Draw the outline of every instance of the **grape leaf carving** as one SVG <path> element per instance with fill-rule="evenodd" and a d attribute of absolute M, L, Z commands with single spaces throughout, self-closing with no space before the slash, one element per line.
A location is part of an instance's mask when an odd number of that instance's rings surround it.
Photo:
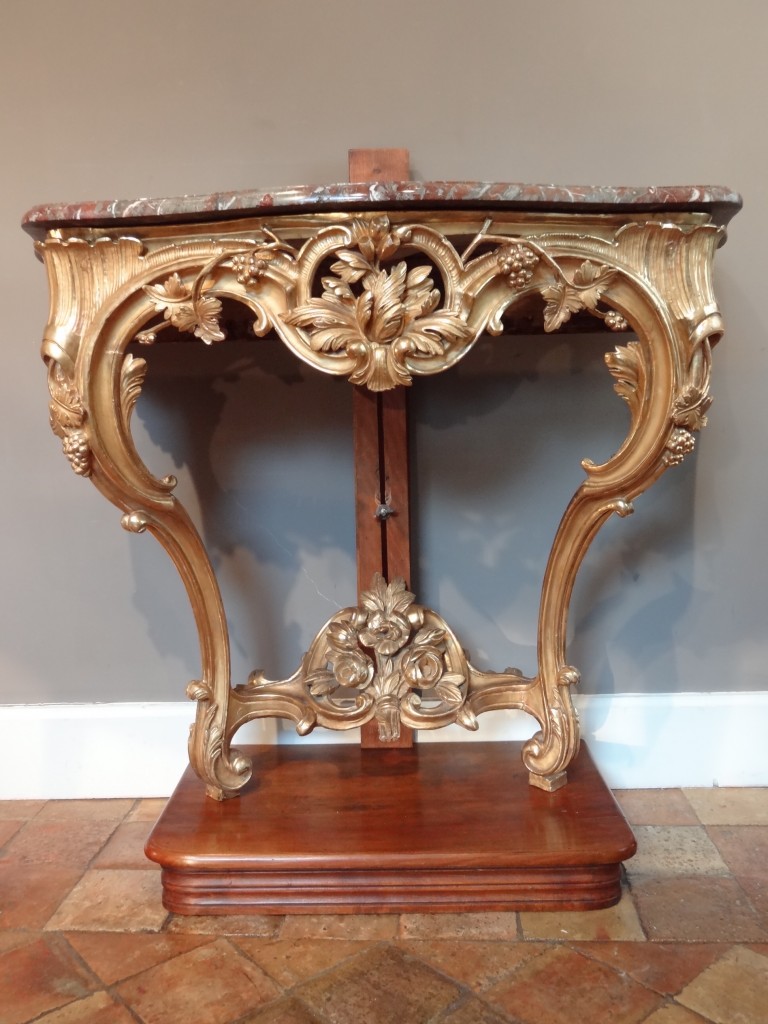
<path fill-rule="evenodd" d="M 570 283 L 564 276 L 541 290 L 541 295 L 546 301 L 544 313 L 544 327 L 546 332 L 552 332 L 558 329 L 569 320 L 572 314 L 582 309 L 595 310 L 603 291 L 615 272 L 606 266 L 598 266 L 587 260 L 577 269 Z"/>

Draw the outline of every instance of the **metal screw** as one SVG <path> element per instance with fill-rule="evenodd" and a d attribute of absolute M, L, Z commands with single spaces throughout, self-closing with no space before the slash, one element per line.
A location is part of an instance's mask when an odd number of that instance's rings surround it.
<path fill-rule="evenodd" d="M 385 521 L 393 515 L 395 514 L 395 510 L 389 505 L 384 503 L 378 505 L 375 512 L 375 517 L 380 521 Z"/>

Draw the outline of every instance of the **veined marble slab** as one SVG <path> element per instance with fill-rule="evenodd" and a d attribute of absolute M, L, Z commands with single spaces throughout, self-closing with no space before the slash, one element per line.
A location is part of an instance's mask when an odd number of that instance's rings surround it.
<path fill-rule="evenodd" d="M 81 224 L 95 227 L 163 222 L 174 223 L 228 219 L 264 214 L 267 210 L 305 212 L 316 208 L 341 209 L 369 208 L 446 207 L 557 211 L 566 212 L 707 212 L 724 225 L 742 206 L 741 196 L 727 187 L 706 185 L 666 186 L 568 186 L 509 183 L 432 181 L 428 182 L 382 182 L 292 186 L 164 198 L 117 199 L 74 203 L 50 203 L 34 207 L 23 217 L 22 226 L 34 235 L 44 230 Z"/>

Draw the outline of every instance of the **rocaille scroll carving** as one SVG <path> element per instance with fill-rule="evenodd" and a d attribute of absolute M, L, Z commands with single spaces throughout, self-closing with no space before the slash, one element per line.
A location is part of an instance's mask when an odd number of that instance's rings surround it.
<path fill-rule="evenodd" d="M 524 291 L 537 290 L 545 301 L 544 330 L 557 331 L 576 311 L 587 310 L 613 330 L 627 330 L 627 320 L 615 310 L 601 308 L 599 303 L 616 270 L 584 259 L 570 277 L 534 239 L 516 240 L 488 233 L 489 220 L 461 256 L 443 233 L 424 225 L 393 225 L 385 215 L 354 219 L 351 224 L 322 229 L 297 250 L 267 229 L 262 238 L 235 252 L 231 243 L 214 256 L 188 285 L 175 273 L 144 290 L 163 319 L 138 333 L 138 342 L 152 344 L 160 331 L 171 326 L 211 343 L 225 339 L 220 321 L 221 301 L 212 294 L 214 270 L 231 271 L 240 287 L 257 292 L 266 277 L 288 282 L 290 293 L 287 310 L 261 313 L 296 352 L 327 372 L 347 375 L 351 382 L 377 392 L 412 383 L 413 374 L 436 373 L 450 365 L 468 349 L 484 328 L 499 334 L 503 310 Z M 495 310 L 477 325 L 473 316 L 476 297 L 497 277 L 509 286 Z M 470 261 L 479 246 L 487 251 Z"/>
<path fill-rule="evenodd" d="M 579 742 L 578 719 L 569 694 L 580 676 L 564 657 L 568 604 L 578 568 L 594 534 L 610 514 L 628 515 L 633 498 L 690 451 L 710 405 L 710 347 L 723 330 L 712 288 L 711 264 L 722 231 L 709 223 L 609 222 L 587 216 L 570 230 L 523 217 L 452 222 L 444 212 L 426 212 L 418 223 L 372 212 L 268 225 L 263 218 L 243 232 L 193 233 L 169 243 L 164 233 L 142 228 L 142 238 L 49 238 L 38 247 L 48 267 L 53 300 L 42 352 L 48 365 L 51 423 L 75 472 L 88 477 L 121 509 L 123 526 L 134 533 L 151 532 L 166 547 L 186 585 L 200 635 L 202 674 L 187 692 L 199 705 L 190 740 L 190 761 L 214 797 L 233 795 L 249 778 L 250 761 L 229 745 L 239 725 L 254 718 L 280 716 L 293 720 L 301 734 L 319 725 L 344 730 L 375 718 L 384 739 L 396 736 L 402 724 L 429 729 L 455 723 L 474 730 L 481 712 L 517 707 L 534 716 L 540 728 L 523 749 L 532 782 L 550 791 L 562 784 Z M 558 528 L 543 581 L 538 633 L 538 675 L 526 678 L 518 669 L 484 673 L 471 666 L 456 636 L 437 613 L 418 604 L 401 580 L 375 579 L 358 606 L 339 611 L 317 635 L 296 674 L 275 682 L 256 671 L 245 685 L 231 687 L 226 619 L 215 575 L 201 538 L 172 491 L 176 480 L 153 478 L 132 446 L 129 425 L 147 364 L 126 350 L 132 340 L 151 345 L 168 328 L 211 345 L 224 340 L 224 300 L 242 301 L 254 314 L 256 335 L 272 332 L 311 366 L 378 391 L 411 384 L 415 376 L 439 373 L 460 360 L 483 333 L 502 334 L 506 312 L 517 302 L 539 299 L 545 332 L 557 331 L 582 310 L 619 333 L 632 327 L 637 337 L 605 356 L 617 392 L 628 404 L 631 425 L 622 447 L 601 466 L 584 459 L 586 480 L 577 490 Z"/>

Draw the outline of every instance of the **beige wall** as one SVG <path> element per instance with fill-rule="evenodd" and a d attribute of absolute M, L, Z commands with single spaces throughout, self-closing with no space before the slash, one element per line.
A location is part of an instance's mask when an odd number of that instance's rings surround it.
<path fill-rule="evenodd" d="M 586 566 L 574 598 L 572 660 L 583 669 L 586 691 L 767 690 L 764 377 L 767 366 L 764 264 L 768 7 L 759 0 L 608 2 L 417 2 L 205 2 L 6 0 L 0 44 L 2 339 L 0 703 L 177 699 L 197 669 L 196 641 L 180 583 L 151 540 L 122 533 L 117 512 L 70 471 L 47 427 L 45 381 L 37 351 L 47 308 L 44 274 L 18 224 L 22 211 L 39 201 L 170 194 L 345 178 L 348 146 L 409 146 L 415 176 L 575 183 L 720 183 L 742 191 L 746 203 L 718 257 L 716 284 L 729 329 L 716 358 L 715 404 L 697 455 L 638 502 L 634 518 L 610 524 Z M 255 664 L 286 672 L 320 620 L 350 597 L 354 581 L 347 424 L 349 395 L 340 382 L 310 379 L 279 352 L 234 345 L 229 351 L 156 353 L 137 428 L 151 465 L 171 467 L 200 513 L 222 577 L 233 628 L 236 682 Z M 625 414 L 591 341 L 584 368 L 560 341 L 513 342 L 470 361 L 416 396 L 422 596 L 439 604 L 481 662 L 532 668 L 537 572 L 558 517 L 579 477 L 578 460 L 619 439 Z M 490 435 L 514 472 L 502 482 L 484 446 Z M 313 448 L 299 443 L 305 421 L 313 426 Z M 258 601 L 266 588 L 273 597 L 267 610 Z M 501 365 L 512 383 L 499 387 Z"/>

